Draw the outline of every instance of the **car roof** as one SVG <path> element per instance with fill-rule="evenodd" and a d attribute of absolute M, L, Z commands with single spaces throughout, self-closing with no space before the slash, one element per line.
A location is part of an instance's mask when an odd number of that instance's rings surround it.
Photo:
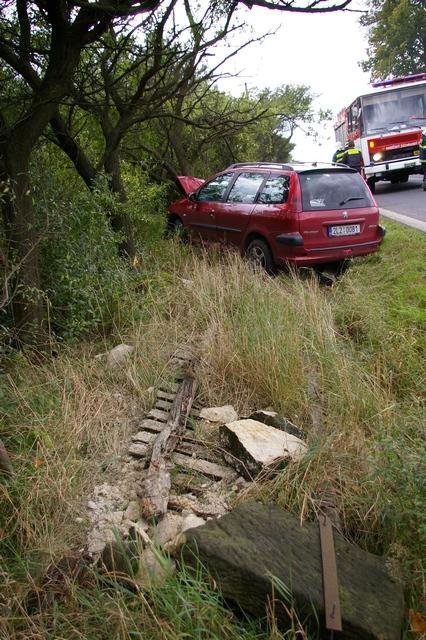
<path fill-rule="evenodd" d="M 344 169 L 354 173 L 354 170 L 345 165 L 340 163 L 312 162 L 307 162 L 291 161 L 287 163 L 259 162 L 253 162 L 235 163 L 229 166 L 226 170 L 252 169 L 253 168 L 267 170 L 279 170 L 294 171 L 299 173 L 307 171 L 322 170 L 340 170 Z"/>

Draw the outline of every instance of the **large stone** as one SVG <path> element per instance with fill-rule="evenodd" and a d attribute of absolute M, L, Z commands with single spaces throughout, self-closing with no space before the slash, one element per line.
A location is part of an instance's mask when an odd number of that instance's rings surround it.
<path fill-rule="evenodd" d="M 155 527 L 152 534 L 153 541 L 158 545 L 163 545 L 173 539 L 182 531 L 182 526 L 185 519 L 179 514 L 171 512 L 167 512 Z"/>
<path fill-rule="evenodd" d="M 220 519 L 208 521 L 204 526 L 185 532 L 186 542 L 182 550 L 183 559 L 189 564 L 197 565 L 199 561 L 215 579 L 225 598 L 235 602 L 244 610 L 256 616 L 265 616 L 268 599 L 272 597 L 285 602 L 285 606 L 275 605 L 275 614 L 281 627 L 285 629 L 289 623 L 286 606 L 294 606 L 301 620 L 307 619 L 311 629 L 317 631 L 321 638 L 328 638 L 325 628 L 322 566 L 318 525 L 314 523 L 300 524 L 299 520 L 274 506 L 255 503 L 246 503 Z M 368 553 L 349 543 L 335 531 L 334 536 L 343 630 L 338 636 L 340 640 L 400 640 L 404 605 L 402 587 L 389 577 L 385 559 Z M 271 576 L 276 578 L 275 585 L 282 584 L 291 594 L 291 604 L 272 584 Z"/>
<path fill-rule="evenodd" d="M 286 432 L 303 440 L 306 440 L 306 433 L 287 419 L 278 415 L 276 412 L 264 410 L 257 410 L 247 418 L 261 422 L 267 425 Z"/>
<path fill-rule="evenodd" d="M 223 424 L 234 421 L 238 419 L 238 415 L 232 405 L 226 405 L 221 407 L 215 407 L 205 408 L 200 411 L 199 416 L 202 419 L 212 422 L 216 423 Z"/>
<path fill-rule="evenodd" d="M 307 449 L 304 442 L 295 436 L 251 419 L 244 419 L 228 423 L 220 427 L 220 434 L 222 446 L 225 450 L 224 456 L 226 461 L 247 478 L 252 479 L 264 468 L 269 466 L 273 467 L 284 460 L 299 460 Z"/>
<path fill-rule="evenodd" d="M 130 354 L 134 351 L 134 347 L 126 344 L 120 344 L 115 347 L 108 352 L 107 357 L 107 368 L 112 369 L 122 365 L 126 361 Z"/>

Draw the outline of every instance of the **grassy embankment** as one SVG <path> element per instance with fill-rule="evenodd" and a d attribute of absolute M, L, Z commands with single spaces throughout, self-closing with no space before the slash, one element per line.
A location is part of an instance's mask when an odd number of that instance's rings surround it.
<path fill-rule="evenodd" d="M 220 597 L 198 578 L 183 576 L 172 577 L 163 588 L 136 594 L 112 583 L 74 589 L 65 601 L 29 618 L 19 603 L 29 584 L 40 575 L 50 559 L 82 544 L 86 523 L 75 519 L 84 514 L 84 502 L 97 480 L 108 475 L 108 463 L 117 455 L 130 430 L 129 416 L 142 415 L 151 400 L 146 389 L 160 384 L 167 375 L 167 355 L 178 345 L 196 338 L 202 363 L 197 371 L 204 405 L 232 403 L 241 415 L 255 408 L 272 407 L 309 432 L 309 453 L 299 465 L 291 465 L 274 479 L 255 488 L 248 497 L 271 500 L 300 517 L 313 518 L 324 488 L 332 489 L 347 537 L 368 551 L 389 555 L 393 572 L 404 581 L 408 607 L 419 608 L 425 577 L 421 559 L 425 557 L 424 478 L 421 465 L 424 448 L 426 244 L 424 235 L 389 222 L 389 233 L 380 255 L 356 262 L 334 288 L 320 288 L 314 278 L 283 275 L 273 279 L 254 273 L 236 256 L 196 255 L 188 248 L 161 242 L 150 250 L 148 270 L 140 275 L 144 282 L 138 308 L 130 309 L 126 332 L 108 337 L 108 343 L 90 343 L 74 348 L 61 348 L 58 358 L 43 365 L 31 365 L 22 355 L 9 362 L 0 380 L 2 436 L 12 455 L 15 477 L 1 482 L 1 579 L 4 584 L 0 601 L 0 637 L 57 639 L 170 638 L 282 638 L 270 620 L 269 628 L 238 620 L 222 605 Z M 136 351 L 128 366 L 116 373 L 108 372 L 94 355 L 121 340 L 136 345 Z M 321 420 L 312 427 L 312 404 Z M 292 630 L 286 638 L 307 637 Z"/>

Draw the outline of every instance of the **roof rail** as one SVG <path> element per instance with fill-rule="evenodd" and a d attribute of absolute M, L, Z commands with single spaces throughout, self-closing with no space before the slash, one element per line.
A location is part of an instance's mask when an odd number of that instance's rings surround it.
<path fill-rule="evenodd" d="M 227 167 L 227 169 L 243 168 L 248 166 L 255 167 L 271 167 L 290 170 L 292 169 L 292 165 L 280 163 L 270 162 L 258 162 L 254 161 L 252 162 L 234 163 Z"/>
<path fill-rule="evenodd" d="M 347 165 L 342 163 L 332 162 L 310 161 L 304 161 L 292 160 L 287 164 L 283 163 L 265 162 L 244 162 L 231 164 L 227 169 L 232 169 L 248 167 L 266 167 L 282 169 L 287 170 L 294 170 L 295 165 L 302 166 L 312 167 L 323 166 L 332 166 L 343 167 L 347 168 Z"/>
<path fill-rule="evenodd" d="M 320 161 L 292 161 L 293 164 L 308 165 L 314 166 L 314 167 L 319 165 L 322 166 L 340 166 L 344 167 L 348 166 L 342 163 L 341 163 L 329 161 L 330 162 Z"/>

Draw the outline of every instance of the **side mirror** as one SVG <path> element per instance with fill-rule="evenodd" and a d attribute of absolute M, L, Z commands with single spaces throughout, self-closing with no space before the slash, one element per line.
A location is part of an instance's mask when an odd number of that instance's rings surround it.
<path fill-rule="evenodd" d="M 188 199 L 193 202 L 195 202 L 197 199 L 197 193 L 195 192 L 193 192 L 189 194 Z"/>

